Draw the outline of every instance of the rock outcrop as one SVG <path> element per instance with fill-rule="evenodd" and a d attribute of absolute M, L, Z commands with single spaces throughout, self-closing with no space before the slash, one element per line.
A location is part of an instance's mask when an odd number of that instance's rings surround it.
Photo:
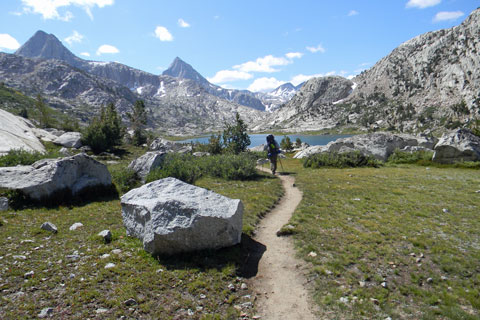
<path fill-rule="evenodd" d="M 358 151 L 367 156 L 371 156 L 377 159 L 377 160 L 386 161 L 391 154 L 397 149 L 401 150 L 410 146 L 418 146 L 422 143 L 424 148 L 429 145 L 433 145 L 433 143 L 427 142 L 431 138 L 423 137 L 418 138 L 414 136 L 404 134 L 398 135 L 385 132 L 379 132 L 338 139 L 329 143 L 325 146 L 313 146 L 301 151 L 294 156 L 294 158 L 304 158 L 317 153 L 328 152 L 335 152 L 342 153 L 354 151 Z"/>
<path fill-rule="evenodd" d="M 157 138 L 149 145 L 149 150 L 154 151 L 158 151 L 168 153 L 188 153 L 192 151 L 192 147 L 191 145 L 179 143 L 161 138 Z"/>
<path fill-rule="evenodd" d="M 145 154 L 134 160 L 129 164 L 128 168 L 133 170 L 140 179 L 144 182 L 146 178 L 150 171 L 160 166 L 162 163 L 166 154 L 165 152 L 153 151 L 155 152 L 148 152 Z"/>
<path fill-rule="evenodd" d="M 14 115 L 4 110 L 0 109 L 0 156 L 5 154 L 14 149 L 22 149 L 26 151 L 44 153 L 45 149 L 43 145 L 36 136 L 34 131 L 35 127 L 31 122 L 23 118 Z"/>
<path fill-rule="evenodd" d="M 111 176 L 106 166 L 98 162 L 85 154 L 79 154 L 71 157 L 56 159 L 46 159 L 35 162 L 33 165 L 29 166 L 4 167 L 0 168 L 0 188 L 19 190 L 33 200 L 39 200 L 50 199 L 55 193 L 69 191 L 73 196 L 90 187 L 110 187 L 112 183 Z"/>
<path fill-rule="evenodd" d="M 171 254 L 206 249 L 215 249 L 235 245 L 241 241 L 243 206 L 240 200 L 233 200 L 202 188 L 192 186 L 174 178 L 167 178 L 152 182 L 141 187 L 130 191 L 121 197 L 122 213 L 123 221 L 127 231 L 127 235 L 142 239 L 145 250 L 155 255 L 162 254 Z"/>
<path fill-rule="evenodd" d="M 462 129 L 443 135 L 434 148 L 435 152 L 432 160 L 436 162 L 445 163 L 451 163 L 463 161 L 480 161 L 480 138 L 467 129 Z"/>

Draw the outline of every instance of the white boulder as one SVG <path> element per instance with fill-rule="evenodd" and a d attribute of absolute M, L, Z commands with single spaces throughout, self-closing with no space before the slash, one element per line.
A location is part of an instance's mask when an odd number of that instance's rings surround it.
<path fill-rule="evenodd" d="M 191 145 L 179 143 L 161 138 L 158 138 L 153 141 L 152 142 L 149 147 L 149 150 L 154 151 L 158 151 L 170 153 L 172 152 L 175 153 L 187 153 L 192 152 L 192 147 Z"/>
<path fill-rule="evenodd" d="M 77 132 L 67 132 L 56 138 L 53 142 L 54 143 L 61 146 L 69 148 L 79 148 L 82 146 L 81 139 L 81 133 Z"/>
<path fill-rule="evenodd" d="M 457 161 L 480 161 L 480 138 L 467 129 L 459 129 L 459 130 L 443 135 L 439 142 L 435 145 L 434 150 L 435 152 L 432 160 L 436 162 L 445 163 L 453 163 Z"/>
<path fill-rule="evenodd" d="M 134 160 L 129 164 L 128 168 L 133 170 L 142 181 L 146 181 L 145 180 L 150 171 L 160 166 L 163 161 L 166 154 L 165 152 L 147 152 L 147 153 L 138 158 Z"/>
<path fill-rule="evenodd" d="M 10 150 L 17 149 L 21 149 L 32 152 L 38 152 L 45 153 L 45 149 L 43 145 L 34 133 L 35 126 L 29 121 L 21 117 L 16 116 L 6 111 L 0 109 L 0 155 L 7 154 Z"/>
<path fill-rule="evenodd" d="M 206 249 L 216 249 L 234 245 L 240 243 L 242 230 L 243 205 L 241 201 L 228 198 L 205 189 L 190 185 L 174 178 L 166 178 L 152 182 L 141 187 L 130 191 L 121 197 L 122 213 L 123 221 L 127 231 L 127 235 L 139 238 L 143 241 L 144 249 L 152 254 L 171 254 Z"/>
<path fill-rule="evenodd" d="M 391 154 L 397 149 L 401 150 L 409 146 L 418 146 L 419 144 L 417 137 L 403 134 L 402 135 L 398 135 L 386 132 L 378 132 L 376 133 L 372 133 L 352 136 L 352 137 L 338 139 L 329 143 L 325 146 L 312 146 L 296 154 L 293 158 L 304 158 L 316 153 L 331 152 L 345 153 L 347 152 L 358 151 L 367 156 L 371 156 L 382 161 L 386 161 Z"/>
<path fill-rule="evenodd" d="M 39 200 L 51 197 L 55 192 L 69 190 L 74 195 L 89 187 L 103 186 L 108 188 L 112 183 L 111 176 L 105 165 L 97 161 L 85 154 L 78 154 L 74 156 L 57 159 L 46 159 L 35 162 L 33 165 L 29 166 L 4 167 L 0 169 L 0 188 L 14 189 L 19 190 L 34 200 Z"/>

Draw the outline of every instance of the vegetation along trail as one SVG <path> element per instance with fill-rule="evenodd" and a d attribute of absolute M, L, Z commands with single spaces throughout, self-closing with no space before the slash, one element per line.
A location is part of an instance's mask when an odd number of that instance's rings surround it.
<path fill-rule="evenodd" d="M 267 247 L 259 262 L 257 275 L 251 281 L 258 298 L 258 308 L 263 319 L 315 319 L 307 290 L 305 286 L 306 282 L 304 275 L 305 266 L 303 262 L 295 258 L 295 252 L 293 242 L 287 237 L 278 237 L 275 233 L 288 223 L 295 209 L 302 199 L 302 194 L 294 185 L 295 180 L 292 176 L 280 175 L 285 193 L 278 204 L 260 223 L 254 240 Z"/>

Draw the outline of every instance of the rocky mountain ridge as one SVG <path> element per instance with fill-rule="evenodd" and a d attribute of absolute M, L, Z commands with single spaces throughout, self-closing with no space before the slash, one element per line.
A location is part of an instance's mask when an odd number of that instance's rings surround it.
<path fill-rule="evenodd" d="M 430 32 L 416 37 L 402 44 L 368 70 L 363 72 L 352 80 L 352 92 L 337 101 L 328 100 L 321 103 L 312 97 L 323 94 L 323 87 L 319 85 L 319 80 L 310 80 L 294 98 L 273 115 L 269 117 L 269 127 L 281 130 L 289 130 L 300 127 L 300 131 L 336 128 L 371 129 L 384 129 L 405 132 L 428 132 L 435 130 L 451 129 L 463 126 L 480 116 L 480 40 L 480 9 L 476 9 L 460 25 L 449 29 Z M 345 87 L 339 86 L 340 93 L 345 94 Z"/>
<path fill-rule="evenodd" d="M 55 36 L 39 31 L 14 54 L 0 54 L 0 80 L 10 87 L 23 91 L 28 95 L 34 96 L 41 93 L 51 106 L 76 115 L 83 120 L 88 120 L 103 105 L 109 102 L 114 102 L 118 110 L 124 115 L 138 98 L 145 100 L 149 114 L 149 126 L 169 134 L 198 134 L 211 131 L 218 131 L 223 129 L 225 122 L 233 122 L 236 111 L 249 123 L 257 123 L 263 116 L 262 112 L 210 95 L 198 82 L 188 79 L 180 79 L 165 75 L 158 76 L 118 63 L 89 61 L 78 58 L 65 48 Z"/>

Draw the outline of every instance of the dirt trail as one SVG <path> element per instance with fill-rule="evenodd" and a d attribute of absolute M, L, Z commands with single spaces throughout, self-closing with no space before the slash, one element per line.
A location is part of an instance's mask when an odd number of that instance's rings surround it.
<path fill-rule="evenodd" d="M 306 280 L 304 275 L 305 263 L 295 258 L 295 250 L 291 239 L 287 237 L 279 237 L 275 234 L 283 226 L 288 223 L 295 209 L 302 199 L 302 195 L 298 188 L 294 187 L 294 177 L 286 175 L 280 175 L 285 193 L 281 200 L 274 209 L 263 218 L 255 235 L 254 240 L 264 245 L 266 249 L 260 260 L 256 277 L 252 279 L 252 285 L 257 294 L 257 304 L 259 313 L 263 319 L 316 319 L 310 307 L 309 295 L 305 286 Z M 268 171 L 264 167 L 262 171 Z"/>

